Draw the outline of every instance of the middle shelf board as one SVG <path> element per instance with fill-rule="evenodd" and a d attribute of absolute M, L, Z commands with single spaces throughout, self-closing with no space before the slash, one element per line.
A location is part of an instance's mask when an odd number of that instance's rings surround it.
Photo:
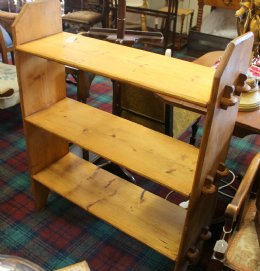
<path fill-rule="evenodd" d="M 27 53 L 83 70 L 84 70 L 116 80 L 131 84 L 154 92 L 162 94 L 206 108 L 210 100 L 211 93 L 215 69 L 179 59 L 166 57 L 165 56 L 138 49 L 124 46 L 104 41 L 78 35 L 63 32 L 58 34 L 17 46 L 15 51 Z"/>
<path fill-rule="evenodd" d="M 116 176 L 82 159 L 71 153 L 69 153 L 59 160 L 37 174 L 32 178 L 84 209 L 152 248 L 173 260 L 176 260 L 186 217 L 186 210 L 156 195 L 147 191 L 142 188 Z"/>
<path fill-rule="evenodd" d="M 199 151 L 196 147 L 180 141 L 140 125 L 106 112 L 100 110 L 85 104 L 80 103 L 70 98 L 65 98 L 46 109 L 25 118 L 25 121 L 78 145 L 84 149 L 88 150 L 101 156 L 140 175 L 187 196 L 191 193 Z"/>

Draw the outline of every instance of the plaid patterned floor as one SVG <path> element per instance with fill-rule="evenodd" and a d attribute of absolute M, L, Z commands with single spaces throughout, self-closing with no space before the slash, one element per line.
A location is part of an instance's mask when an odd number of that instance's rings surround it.
<path fill-rule="evenodd" d="M 168 259 L 122 233 L 53 193 L 45 209 L 39 213 L 35 213 L 31 194 L 30 179 L 28 173 L 22 122 L 19 105 L 8 109 L 0 111 L 0 234 L 0 254 L 6 254 L 20 256 L 37 263 L 47 270 L 54 270 L 86 259 L 92 271 L 162 271 L 173 270 L 174 263 Z M 231 148 L 229 153 L 228 166 L 235 171 L 244 173 L 245 169 L 255 153 L 260 150 L 260 137 L 255 135 L 242 139 L 233 138 Z M 101 77 L 97 77 L 92 86 L 89 104 L 107 111 L 111 111 L 111 103 L 112 99 L 111 84 L 109 80 L 105 80 Z M 152 190 L 155 186 L 139 177 L 139 184 Z M 171 194 L 168 200 L 179 202 L 183 199 L 175 194 Z M 75 95 L 75 86 L 69 83 L 68 88 L 69 95 Z M 169 191 L 160 188 L 159 194 L 165 197 Z M 191 270 L 204 270 L 201 266 Z M 188 138 L 189 132 L 182 139 Z"/>

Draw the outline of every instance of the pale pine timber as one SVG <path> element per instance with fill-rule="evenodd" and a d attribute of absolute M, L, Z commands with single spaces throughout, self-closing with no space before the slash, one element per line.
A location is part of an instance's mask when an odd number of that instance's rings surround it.
<path fill-rule="evenodd" d="M 44 37 L 62 32 L 62 23 L 60 1 L 53 0 L 48 2 L 48 8 L 49 9 L 45 10 L 46 6 L 46 1 L 39 1 L 35 4 L 30 3 L 26 3 L 23 7 L 19 14 L 16 18 L 11 28 L 16 30 L 12 32 L 15 45 L 21 44 Z M 31 23 L 35 21 L 35 24 Z M 30 16 L 26 15 L 30 14 Z"/>
<path fill-rule="evenodd" d="M 194 64 L 194 63 L 173 58 L 166 58 L 162 55 L 157 54 L 104 41 L 64 32 L 38 40 L 27 43 L 16 47 L 16 51 L 28 53 L 41 57 L 96 74 L 143 88 L 150 91 L 162 94 L 206 108 L 210 99 L 214 74 L 215 70 L 212 68 Z"/>
<path fill-rule="evenodd" d="M 68 154 L 42 171 L 33 176 L 34 179 L 51 189 L 65 198 L 105 221 L 147 245 L 171 259 L 175 260 L 178 252 L 181 236 L 186 215 L 186 210 L 129 182 L 102 169 L 82 159 L 71 153 Z"/>
<path fill-rule="evenodd" d="M 221 106 L 221 99 L 226 86 L 232 86 L 236 90 L 240 76 L 246 74 L 249 66 L 254 39 L 252 31 L 245 34 L 231 41 L 228 45 L 217 69 L 214 77 L 212 94 L 208 108 L 203 129 L 203 134 L 201 142 L 197 167 L 191 195 L 184 229 L 191 229 L 183 234 L 182 243 L 180 247 L 180 253 L 178 256 L 181 260 L 177 261 L 176 269 L 182 270 L 185 260 L 185 254 L 199 239 L 195 237 L 200 235 L 203 227 L 210 224 L 215 207 L 217 194 L 217 189 L 213 192 L 206 192 L 202 193 L 203 187 L 206 188 L 205 181 L 208 176 L 214 178 L 219 167 L 220 163 L 224 163 L 226 158 L 235 124 L 239 103 L 229 107 L 225 111 Z M 240 98 L 234 92 L 234 97 Z"/>
<path fill-rule="evenodd" d="M 129 121 L 87 105 L 78 102 L 69 98 L 65 98 L 47 109 L 41 111 L 25 118 L 26 122 L 37 126 L 93 152 L 120 165 L 160 184 L 188 196 L 191 192 L 199 150 L 193 146 L 147 128 L 143 126 Z"/>
<path fill-rule="evenodd" d="M 219 163 L 224 161 L 234 125 L 238 104 L 224 111 L 220 106 L 224 88 L 228 85 L 236 87 L 239 75 L 247 70 L 253 43 L 253 33 L 248 33 L 231 42 L 215 73 L 214 69 L 150 53 L 135 49 L 64 33 L 54 34 L 48 23 L 44 31 L 38 28 L 37 20 L 33 20 L 31 26 L 38 35 L 29 35 L 25 38 L 28 27 L 28 20 L 22 18 L 13 25 L 16 38 L 16 55 L 21 56 L 28 55 L 28 59 L 45 58 L 49 61 L 71 66 L 135 85 L 150 91 L 168 95 L 188 107 L 194 106 L 203 112 L 207 110 L 199 154 L 196 158 L 196 174 L 187 172 L 184 178 L 188 184 L 192 184 L 188 209 L 184 217 L 185 222 L 178 219 L 179 214 L 170 221 L 173 227 L 180 230 L 180 240 L 176 239 L 173 250 L 176 255 L 170 259 L 176 259 L 175 271 L 186 271 L 188 257 L 192 254 L 190 248 L 199 245 L 202 229 L 210 223 L 214 209 L 214 201 L 217 195 L 216 188 L 209 191 L 208 186 L 215 188 L 214 183 L 205 185 L 207 176 L 214 177 L 218 168 Z M 48 103 L 48 99 L 52 100 L 51 91 L 55 85 L 57 94 L 61 81 L 61 76 L 53 78 L 51 88 L 44 88 L 46 98 L 39 111 L 30 112 L 29 116 L 24 116 L 25 126 L 30 126 L 50 134 L 66 141 L 72 137 L 75 144 L 78 140 L 83 147 L 91 146 L 99 151 L 99 145 L 104 144 L 101 129 L 105 129 L 105 135 L 116 136 L 116 141 L 107 140 L 108 136 L 104 137 L 105 141 L 115 144 L 108 147 L 109 158 L 115 156 L 115 160 L 123 159 L 128 165 L 127 154 L 132 164 L 132 160 L 129 150 L 120 157 L 115 142 L 119 141 L 119 135 L 123 134 L 123 138 L 135 143 L 135 137 L 142 135 L 144 143 L 147 137 L 152 139 L 156 133 L 152 132 L 143 133 L 142 129 L 131 124 L 125 130 L 124 123 L 119 118 L 105 117 L 99 113 L 89 114 L 91 110 L 85 105 L 73 107 L 79 113 L 71 113 L 72 107 L 66 106 L 67 99 L 63 99 L 55 105 Z M 139 160 L 146 161 L 145 156 L 156 158 L 159 152 L 163 152 L 162 156 L 168 161 L 174 157 L 179 159 L 181 155 L 176 155 L 175 145 L 183 155 L 190 156 L 190 149 L 163 135 L 145 144 L 157 151 L 156 155 L 150 156 L 149 152 Z M 30 14 L 35 10 L 41 23 L 45 20 L 50 19 L 46 14 L 51 5 L 56 0 L 48 0 L 43 3 L 35 2 L 31 3 L 30 8 L 24 7 L 24 11 L 17 16 L 30 18 Z M 39 154 L 46 157 L 34 168 L 41 169 L 39 175 L 49 168 L 59 159 L 54 152 L 46 152 L 45 144 L 41 144 Z M 35 73 L 30 69 L 25 69 L 26 64 L 20 56 L 18 70 L 19 75 L 24 70 L 25 76 L 19 76 L 20 90 L 24 92 L 24 86 L 31 91 L 37 91 L 27 82 Z M 102 137 L 91 136 L 91 130 L 82 130 L 82 118 L 84 122 L 95 123 L 94 132 L 98 131 Z M 49 85 L 43 72 L 32 80 L 41 81 L 41 85 Z M 152 166 L 151 180 L 160 170 L 160 164 L 156 163 L 156 167 Z M 156 201 L 155 213 L 164 212 L 164 205 Z M 73 175 L 73 179 L 86 180 L 85 173 Z M 53 115 L 45 112 L 53 112 L 56 116 L 54 122 L 49 122 L 43 116 L 53 117 Z M 47 182 L 51 190 L 56 189 L 54 183 L 48 176 Z M 67 120 L 61 118 L 68 119 L 69 127 L 53 127 L 60 122 L 65 124 Z M 74 169 L 72 165 L 67 167 L 63 164 L 60 170 L 66 172 Z M 135 145 L 121 144 L 121 146 L 134 152 Z M 38 181 L 36 171 L 32 176 L 38 185 L 49 187 Z M 37 154 L 32 145 L 29 150 L 31 158 Z M 147 192 L 139 190 L 139 199 L 143 199 Z M 147 164 L 135 164 L 138 170 L 142 167 L 147 169 Z M 124 200 L 131 199 L 131 187 L 129 193 L 125 194 Z M 58 16 L 59 8 L 56 4 L 54 13 Z M 72 193 L 82 189 L 75 185 Z M 70 36 L 76 37 L 75 41 L 67 40 Z M 26 133 L 27 141 L 31 141 L 30 134 Z M 128 225 L 121 225 L 125 232 Z M 177 177 L 173 167 L 173 172 L 167 171 Z M 112 127 L 116 127 L 117 132 L 111 131 Z M 133 128 L 138 129 L 138 134 L 133 132 Z M 86 143 L 89 138 L 96 141 Z M 61 173 L 62 179 L 66 180 L 66 176 Z M 67 183 L 63 183 L 62 187 L 66 188 Z M 171 230 L 167 231 L 167 235 L 172 234 Z M 41 194 L 41 189 L 34 187 Z M 77 202 L 77 195 L 72 199 Z M 155 249 L 154 245 L 146 244 Z M 150 212 L 155 212 L 152 206 Z M 63 114 L 64 107 L 67 114 Z M 165 247 L 164 241 L 161 248 Z M 62 112 L 56 109 L 60 107 Z M 165 143 L 169 139 L 171 143 Z M 165 145 L 165 149 L 159 148 Z M 40 62 L 38 67 L 43 66 Z M 102 195 L 101 189 L 98 194 Z M 144 222 L 149 225 L 149 221 Z"/>

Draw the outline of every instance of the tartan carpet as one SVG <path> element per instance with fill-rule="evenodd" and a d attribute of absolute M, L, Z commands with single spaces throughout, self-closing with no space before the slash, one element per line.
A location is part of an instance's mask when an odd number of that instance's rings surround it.
<path fill-rule="evenodd" d="M 92 271 L 106 271 L 110 270 L 117 271 L 164 271 L 173 270 L 174 263 L 170 260 L 137 241 L 127 236 L 111 226 L 105 223 L 54 193 L 51 194 L 46 208 L 40 212 L 35 212 L 31 193 L 30 180 L 28 172 L 25 145 L 20 107 L 19 105 L 0 111 L 0 235 L 0 254 L 5 254 L 23 257 L 41 266 L 47 270 L 54 270 L 86 259 Z M 243 174 L 254 154 L 260 150 L 260 136 L 252 135 L 243 139 L 233 138 L 231 144 L 227 164 L 234 172 Z M 107 111 L 111 111 L 112 94 L 110 81 L 101 77 L 96 77 L 92 85 L 90 93 L 89 104 Z M 155 185 L 137 176 L 138 184 L 154 191 Z M 179 203 L 184 199 L 174 193 L 169 196 L 169 200 Z M 75 97 L 75 86 L 67 83 L 69 96 Z M 155 187 L 158 192 L 163 198 L 169 193 L 168 189 Z M 181 139 L 186 140 L 190 133 L 188 129 Z M 200 265 L 191 269 L 198 271 L 205 270 Z"/>

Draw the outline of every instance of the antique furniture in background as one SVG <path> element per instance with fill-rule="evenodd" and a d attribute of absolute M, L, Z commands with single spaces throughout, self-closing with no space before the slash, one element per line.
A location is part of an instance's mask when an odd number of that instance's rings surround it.
<path fill-rule="evenodd" d="M 82 0 L 79 7 L 77 0 L 74 4 L 74 0 L 73 3 L 73 10 L 68 12 L 72 7 L 68 8 L 68 4 L 73 2 L 67 1 L 65 1 L 65 13 L 62 18 L 64 29 L 69 28 L 71 28 L 66 26 L 68 25 L 73 25 L 75 28 L 75 32 L 82 30 L 87 31 L 90 27 L 96 25 L 94 24 L 101 23 L 103 28 L 104 27 L 105 27 L 107 23 L 107 19 L 108 13 L 106 0 Z"/>
<path fill-rule="evenodd" d="M 241 183 L 235 195 L 230 204 L 227 206 L 225 214 L 225 223 L 222 235 L 216 244 L 214 253 L 208 269 L 210 271 L 218 271 L 225 270 L 223 267 L 231 268 L 231 270 L 238 271 L 244 270 L 251 271 L 259 270 L 260 262 L 260 251 L 259 240 L 260 226 L 259 222 L 260 212 L 260 189 L 260 153 L 258 153 L 251 162 Z M 254 183 L 258 190 L 256 197 L 251 195 L 250 194 Z"/>
<path fill-rule="evenodd" d="M 126 11 L 125 18 L 125 27 L 128 29 L 138 29 L 143 31 L 147 31 L 147 19 L 145 14 L 140 13 L 140 19 L 136 21 L 136 20 L 135 16 L 131 21 L 127 16 L 127 12 Z M 119 4 L 119 0 L 110 0 L 109 3 L 110 7 L 109 22 L 109 27 L 116 28 L 117 26 L 117 11 Z M 147 0 L 126 0 L 125 2 L 127 7 L 140 9 L 141 8 L 146 8 L 146 10 L 149 6 L 149 1 Z"/>
<path fill-rule="evenodd" d="M 0 52 L 2 56 L 2 60 L 3 62 L 8 64 L 8 55 L 10 52 L 11 56 L 12 62 L 14 64 L 14 52 L 13 44 L 11 36 L 11 26 L 13 22 L 17 15 L 16 13 L 6 12 L 2 11 L 1 13 L 0 11 Z"/>
<path fill-rule="evenodd" d="M 250 134 L 260 134 L 260 124 L 259 120 L 260 116 L 260 108 L 257 108 L 259 109 L 251 112 L 238 112 L 234 129 L 233 134 L 236 136 L 243 137 Z M 211 52 L 207 53 L 200 57 L 195 60 L 194 63 L 205 66 L 209 67 L 213 67 L 216 62 L 223 56 L 224 51 L 213 51 L 215 52 Z M 164 102 L 170 106 L 174 106 L 175 102 L 175 100 L 171 98 L 164 95 L 157 94 Z M 185 113 L 191 116 L 187 117 L 188 121 L 185 126 L 184 123 L 186 122 L 183 123 L 184 127 L 189 125 L 193 122 L 195 121 L 198 116 L 195 114 L 191 112 L 189 112 Z M 203 115 L 203 111 L 201 111 L 194 109 L 194 111 Z M 169 122 L 172 119 L 168 119 Z"/>
<path fill-rule="evenodd" d="M 19 103 L 20 100 L 19 95 L 19 89 L 17 80 L 16 67 L 13 65 L 7 64 L 0 62 L 0 109 L 5 109 L 13 106 Z"/>
<path fill-rule="evenodd" d="M 233 134 L 240 137 L 244 137 L 250 134 L 260 134 L 260 121 L 259 123 L 260 115 L 260 108 L 257 108 L 259 109 L 251 112 L 243 112 L 239 111 L 237 115 L 236 123 Z M 196 60 L 196 63 L 206 66 L 211 67 L 222 57 L 224 51 L 213 51 L 215 52 L 210 52 L 205 54 Z"/>
<path fill-rule="evenodd" d="M 11 31 L 11 25 L 15 18 L 17 14 L 13 13 L 5 12 L 1 11 L 0 14 L 0 51 L 3 63 L 0 62 L 0 109 L 4 109 L 15 105 L 20 102 L 19 95 L 19 91 L 17 79 L 16 68 L 14 65 L 9 64 L 9 53 L 11 56 L 12 64 L 14 64 L 14 49 L 12 40 L 10 35 Z M 8 34 L 7 29 L 9 32 Z"/>
<path fill-rule="evenodd" d="M 232 19 L 234 16 L 234 24 L 232 27 L 232 38 L 228 35 L 217 35 L 201 31 L 203 20 L 203 10 L 206 5 L 212 7 L 212 11 L 207 17 L 210 23 L 206 25 L 204 23 L 203 26 L 209 28 L 210 24 L 211 26 L 210 16 L 223 13 L 229 13 L 236 10 L 240 7 L 240 0 L 198 0 L 198 10 L 196 27 L 189 32 L 187 48 L 189 55 L 196 57 L 199 57 L 206 53 L 211 51 L 224 50 L 226 46 L 231 39 L 237 36 L 236 24 L 235 15 L 227 14 L 228 17 L 232 16 Z M 223 18 L 220 15 L 218 19 L 219 23 L 224 22 Z M 225 25 L 220 29 L 227 30 L 227 26 Z M 213 26 L 212 30 L 215 34 L 215 29 Z"/>
<path fill-rule="evenodd" d="M 205 5 L 208 5 L 213 7 L 214 8 L 219 8 L 236 10 L 240 8 L 240 0 L 198 0 L 198 13 L 197 17 L 196 30 L 200 32 L 203 18 L 203 10 Z"/>
<path fill-rule="evenodd" d="M 84 0 L 83 1 L 81 0 L 64 0 L 64 12 L 65 14 L 71 12 L 79 10 L 82 10 L 83 8 L 83 6 Z"/>
<path fill-rule="evenodd" d="M 4 11 L 13 12 L 15 11 L 15 4 L 13 0 L 0 0 L 0 10 Z"/>
<path fill-rule="evenodd" d="M 50 190 L 54 191 L 84 209 L 154 249 L 172 260 L 176 261 L 174 271 L 186 270 L 189 261 L 197 261 L 199 256 L 198 249 L 203 241 L 210 237 L 207 227 L 210 222 L 214 210 L 217 191 L 214 181 L 220 164 L 225 160 L 237 113 L 239 100 L 238 91 L 245 78 L 242 74 L 247 71 L 253 40 L 253 33 L 248 33 L 230 43 L 216 72 L 210 68 L 185 61 L 169 58 L 153 53 L 99 40 L 63 32 L 61 18 L 52 15 L 59 14 L 60 4 L 54 0 L 26 4 L 13 25 L 17 67 L 22 98 L 21 103 L 26 138 L 30 172 L 32 179 L 35 205 L 38 210 L 43 209 L 47 201 Z M 151 92 L 164 94 L 176 98 L 181 106 L 184 102 L 189 108 L 199 107 L 206 112 L 204 131 L 200 149 L 119 117 L 73 100 L 66 97 L 64 64 L 79 69 L 138 86 Z M 185 209 L 114 175 L 69 152 L 68 142 L 72 142 L 134 172 L 170 189 L 189 197 L 189 207 Z M 230 93 L 230 88 L 233 84 L 237 91 Z M 32 11 L 36 22 L 29 20 Z M 31 31 L 23 31 L 30 27 Z M 45 11 L 52 10 L 54 14 Z"/>
<path fill-rule="evenodd" d="M 9 11 L 9 8 L 8 1 L 4 0 L 0 0 L 0 10 Z"/>
<path fill-rule="evenodd" d="M 14 62 L 14 50 L 12 41 L 10 36 L 6 30 L 6 29 L 1 26 L 1 18 L 0 21 L 0 52 L 2 57 L 2 61 L 7 64 L 8 64 L 8 56 L 10 52 L 12 59 L 13 64 Z"/>
<path fill-rule="evenodd" d="M 174 49 L 175 39 L 175 34 L 177 15 L 178 4 L 178 0 L 169 0 L 169 4 L 167 9 L 163 11 L 151 8 L 144 3 L 142 7 L 132 4 L 131 6 L 130 2 L 131 0 L 127 1 L 123 0 L 126 2 L 126 13 L 140 14 L 140 16 L 145 16 L 149 17 L 150 16 L 154 18 L 161 18 L 164 22 L 158 30 L 156 24 L 150 29 L 149 27 L 150 32 L 159 31 L 163 34 L 164 38 L 164 42 L 158 44 L 156 41 L 154 45 L 153 42 L 150 42 L 151 46 L 163 47 L 165 49 L 170 48 Z M 111 20 L 113 21 L 112 27 L 116 27 L 117 19 L 116 21 L 117 14 L 118 0 L 114 0 L 112 4 L 110 3 L 112 14 Z M 142 28 L 143 30 L 149 28 L 143 23 Z"/>
<path fill-rule="evenodd" d="M 187 44 L 187 40 L 188 34 L 192 26 L 192 25 L 194 10 L 189 8 L 182 8 L 178 7 L 177 12 L 177 16 L 180 20 L 180 24 L 179 31 L 177 31 L 176 26 L 170 24 L 170 27 L 173 27 L 171 31 L 175 31 L 176 32 L 175 43 L 175 48 L 178 50 L 180 50 L 183 46 Z M 168 11 L 168 7 L 169 1 L 165 1 L 166 6 L 162 8 L 160 8 L 160 11 Z M 165 19 L 164 21 L 163 19 L 161 28 L 163 29 L 166 22 Z M 186 19 L 186 21 L 187 31 L 184 31 L 184 25 Z M 157 19 L 156 22 L 159 20 L 156 18 Z"/>

